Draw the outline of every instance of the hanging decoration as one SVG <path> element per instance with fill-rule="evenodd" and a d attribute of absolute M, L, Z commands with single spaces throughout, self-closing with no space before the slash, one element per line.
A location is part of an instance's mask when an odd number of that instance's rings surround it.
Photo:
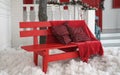
<path fill-rule="evenodd" d="M 64 8 L 64 10 L 68 10 L 68 6 L 66 5 L 62 8 Z"/>

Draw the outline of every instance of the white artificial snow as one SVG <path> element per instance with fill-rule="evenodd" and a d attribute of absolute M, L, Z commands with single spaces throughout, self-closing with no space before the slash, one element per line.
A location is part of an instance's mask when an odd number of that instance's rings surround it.
<path fill-rule="evenodd" d="M 32 53 L 28 52 L 25 51 L 20 49 L 19 50 L 8 48 L 10 49 L 0 50 L 0 75 L 120 75 L 120 48 L 104 48 L 105 54 L 104 52 L 104 56 L 100 57 L 101 56 L 95 56 L 88 60 L 90 61 L 87 63 L 82 62 L 79 58 L 66 60 L 61 61 L 57 61 L 49 63 L 47 74 L 44 74 L 42 71 L 41 66 L 42 68 L 41 61 L 42 63 L 42 59 L 39 55 L 39 65 L 37 66 L 35 66 L 33 62 L 33 58 Z"/>

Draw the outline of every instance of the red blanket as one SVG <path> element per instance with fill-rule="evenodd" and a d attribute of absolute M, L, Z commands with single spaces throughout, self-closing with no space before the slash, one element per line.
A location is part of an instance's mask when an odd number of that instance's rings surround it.
<path fill-rule="evenodd" d="M 80 42 L 78 43 L 76 42 L 74 43 L 78 45 L 79 53 L 81 60 L 85 61 L 86 62 L 87 62 L 89 57 L 92 55 L 97 55 L 95 54 L 99 55 L 103 55 L 104 53 L 102 46 L 99 40 L 96 39 L 89 29 L 87 25 L 84 20 L 74 20 L 72 21 L 50 21 L 51 25 L 59 25 L 65 22 L 68 22 L 68 26 L 69 25 L 72 27 L 81 27 L 85 30 L 84 31 L 88 36 L 91 40 L 92 41 Z M 47 43 L 51 43 L 56 42 L 58 41 L 52 36 L 48 36 L 47 39 L 48 37 L 47 42 Z M 75 48 L 66 48 L 61 50 L 64 50 L 66 52 L 72 51 L 76 50 L 76 46 Z"/>
<path fill-rule="evenodd" d="M 103 49 L 101 43 L 98 41 L 88 41 L 84 42 L 76 43 L 78 46 L 79 51 L 80 59 L 85 62 L 88 62 L 89 57 L 92 55 L 101 55 L 102 56 L 104 52 L 103 53 Z"/>

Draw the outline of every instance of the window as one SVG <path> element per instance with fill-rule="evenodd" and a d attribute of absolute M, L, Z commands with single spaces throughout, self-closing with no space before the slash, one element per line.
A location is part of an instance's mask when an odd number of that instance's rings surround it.
<path fill-rule="evenodd" d="M 120 8 L 120 0 L 113 0 L 113 8 Z"/>

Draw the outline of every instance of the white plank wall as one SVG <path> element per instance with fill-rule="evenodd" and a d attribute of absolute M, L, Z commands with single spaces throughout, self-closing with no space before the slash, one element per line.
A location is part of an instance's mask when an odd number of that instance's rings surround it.
<path fill-rule="evenodd" d="M 10 15 L 10 0 L 0 0 L 0 47 L 1 49 L 0 50 L 6 48 L 6 47 L 10 47 L 11 45 L 11 31 L 10 22 L 11 24 L 10 20 L 11 16 Z"/>

